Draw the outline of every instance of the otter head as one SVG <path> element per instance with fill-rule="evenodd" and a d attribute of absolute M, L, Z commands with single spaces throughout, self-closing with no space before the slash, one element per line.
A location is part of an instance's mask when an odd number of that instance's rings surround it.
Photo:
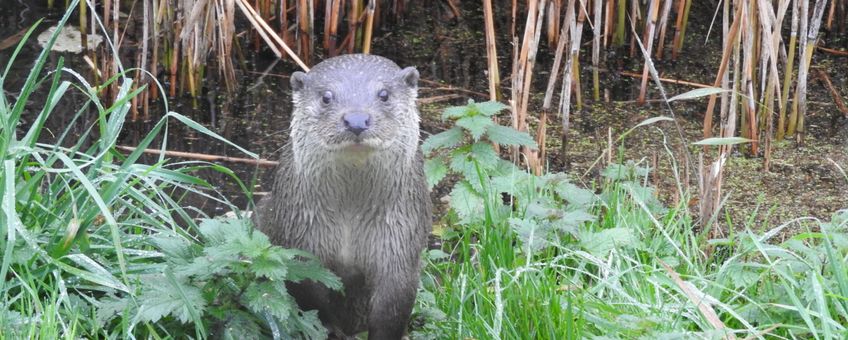
<path fill-rule="evenodd" d="M 309 149 L 312 156 L 349 159 L 364 159 L 374 154 L 391 150 L 404 155 L 413 155 L 418 145 L 418 112 L 416 107 L 418 72 L 414 67 L 400 68 L 393 62 L 383 57 L 359 54 L 340 56 L 328 59 L 318 64 L 307 73 L 294 72 L 291 77 L 295 110 L 293 115 L 291 136 L 295 151 Z"/>

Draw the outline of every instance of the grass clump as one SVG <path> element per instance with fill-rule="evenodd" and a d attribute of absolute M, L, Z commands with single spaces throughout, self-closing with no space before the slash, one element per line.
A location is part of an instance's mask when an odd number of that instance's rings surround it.
<path fill-rule="evenodd" d="M 244 187 L 229 169 L 212 164 L 194 162 L 171 164 L 161 157 L 152 165 L 140 164 L 141 151 L 149 146 L 173 119 L 213 138 L 230 143 L 199 124 L 175 112 L 168 112 L 139 144 L 137 151 L 125 156 L 114 149 L 130 107 L 129 101 L 145 87 L 134 87 L 125 70 L 100 86 L 117 83 L 119 90 L 111 105 L 105 105 L 98 99 L 98 88 L 92 87 L 58 58 L 55 68 L 47 69 L 47 58 L 55 33 L 36 61 L 16 99 L 0 92 L 0 254 L 0 338 L 242 338 L 246 334 L 279 338 L 287 336 L 320 337 L 326 334 L 314 312 L 301 312 L 286 292 L 285 281 L 311 279 L 338 289 L 340 282 L 307 254 L 272 246 L 266 237 L 252 227 L 248 219 L 211 219 L 196 209 L 182 206 L 178 198 L 188 191 L 214 199 L 238 211 L 208 183 L 192 173 L 206 167 L 227 174 Z M 39 138 L 51 114 L 69 92 L 78 91 L 86 97 L 67 128 L 49 145 Z M 31 28 L 13 53 L 0 78 L 0 88 L 9 77 L 11 65 L 36 27 Z M 96 118 L 79 136 L 72 132 L 83 116 L 93 112 Z M 20 119 L 33 107 L 31 126 L 24 126 Z M 58 25 L 64 25 L 71 15 L 68 11 Z M 34 100 L 44 92 L 43 102 Z M 73 1 L 68 8 L 75 8 L 79 1 Z"/>
<path fill-rule="evenodd" d="M 772 228 L 748 225 L 724 239 L 712 240 L 698 230 L 687 205 L 664 206 L 647 180 L 650 169 L 640 163 L 624 162 L 609 165 L 591 190 L 573 184 L 567 174 L 534 175 L 514 167 L 498 167 L 484 157 L 466 157 L 470 165 L 449 167 L 460 177 L 450 196 L 451 211 L 439 229 L 443 247 L 428 252 L 423 289 L 428 299 L 419 302 L 420 313 L 439 326 L 422 329 L 420 336 L 436 338 L 507 338 L 570 339 L 593 337 L 620 339 L 647 338 L 724 338 L 728 337 L 837 339 L 848 336 L 848 268 L 844 267 L 848 256 L 848 211 L 837 212 L 830 221 L 803 219 Z M 457 122 L 457 126 L 424 142 L 424 146 L 440 145 L 442 151 L 430 157 L 438 162 L 472 153 L 480 139 L 451 137 L 448 144 L 446 134 L 475 133 Z M 777 238 L 790 225 L 800 225 L 805 231 L 781 243 Z"/>

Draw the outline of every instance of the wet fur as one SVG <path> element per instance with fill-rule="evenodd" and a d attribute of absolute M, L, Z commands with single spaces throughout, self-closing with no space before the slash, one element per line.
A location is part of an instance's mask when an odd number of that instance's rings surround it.
<path fill-rule="evenodd" d="M 303 309 L 317 309 L 323 322 L 337 336 L 350 336 L 368 330 L 370 339 L 398 339 L 403 336 L 415 298 L 419 276 L 420 256 L 431 228 L 431 206 L 423 170 L 423 159 L 418 147 L 419 132 L 418 125 L 419 117 L 416 105 L 418 72 L 410 68 L 402 70 L 389 60 L 377 56 L 348 55 L 325 60 L 307 74 L 293 74 L 294 102 L 290 142 L 284 147 L 271 195 L 260 202 L 256 219 L 257 225 L 278 245 L 306 250 L 313 253 L 344 282 L 344 294 L 333 292 L 320 285 L 309 282 L 289 285 L 289 290 Z M 358 141 L 345 131 L 340 119 L 346 110 L 366 110 L 375 121 L 360 141 L 370 146 L 370 150 L 359 152 L 340 147 Z M 391 99 L 385 103 L 369 96 L 383 88 L 390 89 Z M 338 96 L 330 106 L 321 103 L 321 95 L 327 88 Z"/>

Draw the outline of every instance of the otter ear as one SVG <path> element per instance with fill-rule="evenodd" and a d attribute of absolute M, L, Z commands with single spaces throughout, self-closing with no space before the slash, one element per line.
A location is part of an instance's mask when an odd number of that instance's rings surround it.
<path fill-rule="evenodd" d="M 306 83 L 307 79 L 307 74 L 299 71 L 292 73 L 290 80 L 291 87 L 293 91 L 299 91 L 303 89 Z"/>
<path fill-rule="evenodd" d="M 399 72 L 399 77 L 403 82 L 405 84 L 412 89 L 416 89 L 418 85 L 419 73 L 415 67 L 407 67 Z"/>

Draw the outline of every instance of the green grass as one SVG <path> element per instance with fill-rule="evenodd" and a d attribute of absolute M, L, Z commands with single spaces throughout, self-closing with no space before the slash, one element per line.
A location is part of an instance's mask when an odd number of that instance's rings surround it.
<path fill-rule="evenodd" d="M 444 314 L 426 317 L 440 326 L 423 330 L 421 337 L 448 338 L 503 338 L 564 339 L 600 336 L 610 338 L 720 338 L 731 335 L 742 338 L 794 338 L 839 339 L 848 337 L 848 266 L 848 209 L 836 213 L 829 222 L 803 218 L 780 226 L 730 226 L 742 230 L 720 240 L 708 240 L 698 229 L 687 206 L 665 207 L 657 201 L 651 188 L 642 185 L 649 171 L 633 163 L 608 167 L 596 194 L 568 185 L 557 175 L 534 176 L 516 171 L 506 186 L 499 176 L 482 175 L 480 198 L 450 205 L 482 204 L 489 217 L 466 223 L 449 217 L 444 219 L 442 250 L 429 252 L 424 290 L 434 301 L 419 306 L 422 312 L 436 308 Z M 778 239 L 790 225 L 805 230 L 782 242 Z M 581 209 L 590 216 L 586 221 L 568 224 L 577 214 Z M 502 192 L 515 199 L 508 206 L 501 199 Z M 528 230 L 536 233 L 535 238 L 527 238 Z"/>

